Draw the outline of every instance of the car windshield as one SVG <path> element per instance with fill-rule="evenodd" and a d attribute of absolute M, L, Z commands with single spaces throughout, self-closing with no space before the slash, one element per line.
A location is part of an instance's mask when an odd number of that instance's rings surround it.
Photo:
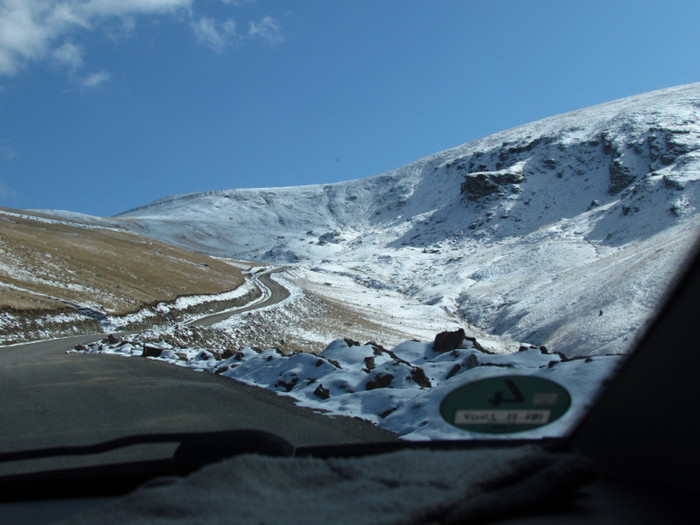
<path fill-rule="evenodd" d="M 305 447 L 373 442 L 559 438 L 568 434 L 638 341 L 697 241 L 700 168 L 700 86 L 684 76 L 696 48 L 678 39 L 697 33 L 690 19 L 663 5 L 632 13 L 620 5 L 564 6 L 545 2 L 547 9 L 519 2 L 410 4 L 403 3 L 162 0 L 132 2 L 0 0 L 0 393 L 0 453 L 94 444 L 129 436 L 255 429 Z M 154 457 L 146 444 L 99 459 L 112 462 Z M 34 464 L 33 469 L 91 464 L 93 457 Z M 648 70 L 661 63 L 669 70 L 648 81 Z M 662 34 L 651 42 L 645 24 L 651 20 Z M 621 59 L 601 65 L 609 50 L 619 51 Z M 635 22 L 620 28 L 612 11 Z M 165 444 L 156 455 L 171 454 L 175 445 Z"/>

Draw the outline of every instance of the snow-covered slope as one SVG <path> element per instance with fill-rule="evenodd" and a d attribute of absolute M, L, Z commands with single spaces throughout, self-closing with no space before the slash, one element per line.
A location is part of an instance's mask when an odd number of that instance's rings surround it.
<path fill-rule="evenodd" d="M 424 302 L 452 310 L 486 330 L 519 341 L 544 344 L 569 356 L 624 352 L 658 300 L 699 231 L 700 129 L 700 83 L 640 95 L 558 116 L 515 128 L 431 156 L 384 174 L 338 184 L 284 188 L 232 190 L 169 197 L 120 215 L 117 221 L 145 235 L 215 255 L 300 264 L 320 273 L 340 268 L 372 287 L 391 287 Z"/>

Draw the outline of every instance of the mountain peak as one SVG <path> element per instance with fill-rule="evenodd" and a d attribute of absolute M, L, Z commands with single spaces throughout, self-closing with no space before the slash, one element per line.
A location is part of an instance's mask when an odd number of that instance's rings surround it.
<path fill-rule="evenodd" d="M 146 235 L 214 255 L 318 266 L 327 260 L 365 274 L 426 303 L 446 308 L 494 333 L 556 347 L 572 355 L 624 351 L 647 318 L 682 257 L 692 245 L 698 232 L 698 181 L 700 177 L 700 83 L 630 97 L 520 126 L 444 151 L 383 174 L 338 184 L 282 188 L 230 190 L 169 197 L 120 215 L 118 221 Z"/>

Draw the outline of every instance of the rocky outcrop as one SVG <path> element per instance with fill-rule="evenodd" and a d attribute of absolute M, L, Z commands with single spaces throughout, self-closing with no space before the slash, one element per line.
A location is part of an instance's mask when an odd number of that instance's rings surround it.
<path fill-rule="evenodd" d="M 474 201 L 493 194 L 502 195 L 509 193 L 518 193 L 520 190 L 519 184 L 523 182 L 525 178 L 523 174 L 518 172 L 506 170 L 486 172 L 476 172 L 466 174 L 460 188 L 461 193 L 469 200 Z"/>

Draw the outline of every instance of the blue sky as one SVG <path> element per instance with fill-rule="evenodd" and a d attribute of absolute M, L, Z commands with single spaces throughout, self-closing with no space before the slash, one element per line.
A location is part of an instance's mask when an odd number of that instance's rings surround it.
<path fill-rule="evenodd" d="M 222 189 L 327 183 L 369 176 L 495 132 L 552 115 L 651 90 L 700 81 L 700 1 L 545 0 L 286 0 L 0 0 L 0 207 L 64 209 L 107 217 L 168 195 Z"/>

